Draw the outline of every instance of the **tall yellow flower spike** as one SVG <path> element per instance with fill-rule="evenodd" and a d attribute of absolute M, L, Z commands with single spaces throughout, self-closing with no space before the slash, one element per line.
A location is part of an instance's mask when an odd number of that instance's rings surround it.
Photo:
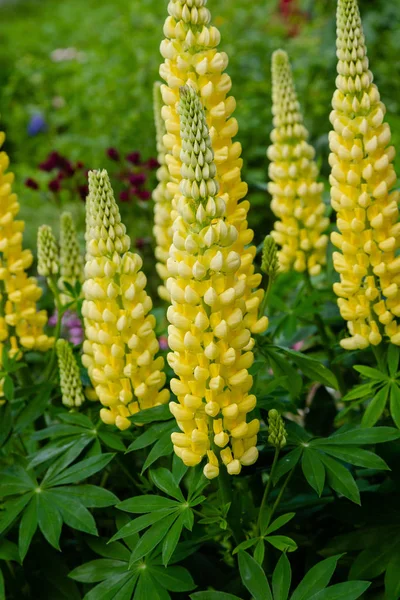
<path fill-rule="evenodd" d="M 307 143 L 308 133 L 303 123 L 303 119 L 296 93 L 288 55 L 282 49 L 273 53 L 272 66 L 273 130 L 271 136 L 272 145 L 268 149 L 267 154 L 270 160 L 269 173 L 271 181 L 267 187 L 272 197 L 271 208 L 278 220 L 274 225 L 274 230 L 271 234 L 281 249 L 278 254 L 281 271 L 288 271 L 292 269 L 298 272 L 308 271 L 310 275 L 317 275 L 326 261 L 326 250 L 328 239 L 323 233 L 329 225 L 329 220 L 325 215 L 325 206 L 322 199 L 323 184 L 317 182 L 318 168 L 314 160 L 315 152 L 312 146 Z"/>
<path fill-rule="evenodd" d="M 82 310 L 84 318 L 86 338 L 83 348 L 83 364 L 87 367 L 91 381 L 103 406 L 100 412 L 101 419 L 107 424 L 114 424 L 121 430 L 127 429 L 132 424 L 128 417 L 143 409 L 166 403 L 169 398 L 169 391 L 163 388 L 167 377 L 163 371 L 164 361 L 162 357 L 154 358 L 160 348 L 154 332 L 155 318 L 149 312 L 153 305 L 145 290 L 146 278 L 141 270 L 142 260 L 138 255 L 129 251 L 131 241 L 122 222 L 107 174 L 105 170 L 89 172 L 89 194 L 87 210 L 87 259 L 83 289 L 84 300 Z"/>
<path fill-rule="evenodd" d="M 208 462 L 204 468 L 205 477 L 213 478 L 219 475 L 219 461 L 216 450 L 231 475 L 238 474 L 243 466 L 252 464 L 257 460 L 258 452 L 256 446 L 259 422 L 256 418 L 247 424 L 246 415 L 256 406 L 256 397 L 249 393 L 252 386 L 252 378 L 248 371 L 254 360 L 252 333 L 262 332 L 268 325 L 266 317 L 258 318 L 259 303 L 263 292 L 255 292 L 251 298 L 246 295 L 249 288 L 257 288 L 262 276 L 244 274 L 241 269 L 243 262 L 252 262 L 252 254 L 244 250 L 241 222 L 236 226 L 227 219 L 226 195 L 220 196 L 210 136 L 200 98 L 191 87 L 182 87 L 179 107 L 182 147 L 180 158 L 183 164 L 180 192 L 173 201 L 177 216 L 174 225 L 173 242 L 167 264 L 170 277 L 167 281 L 172 303 L 168 310 L 170 353 L 167 360 L 178 378 L 171 380 L 171 388 L 180 403 L 170 402 L 170 408 L 182 432 L 171 434 L 175 452 L 187 466 L 198 465 L 207 454 Z"/>
<path fill-rule="evenodd" d="M 33 259 L 31 252 L 22 248 L 24 221 L 14 220 L 20 209 L 16 194 L 12 193 L 13 173 L 7 171 L 9 164 L 9 158 L 3 150 L 0 154 L 0 301 L 0 361 L 3 348 L 6 344 L 12 357 L 18 353 L 19 346 L 22 350 L 33 350 L 46 351 L 52 346 L 54 339 L 46 335 L 43 330 L 47 322 L 47 315 L 45 311 L 38 311 L 36 305 L 37 300 L 41 297 L 42 292 L 34 277 L 28 277 L 26 270 L 31 266 Z M 5 139 L 4 132 L 0 132 L 0 148 L 3 144 Z"/>
<path fill-rule="evenodd" d="M 383 335 L 387 335 L 392 343 L 400 346 L 400 326 L 397 320 L 400 315 L 400 257 L 396 257 L 396 251 L 400 245 L 400 224 L 398 220 L 399 192 L 391 191 L 396 181 L 396 176 L 392 163 L 395 153 L 394 147 L 390 146 L 391 134 L 389 125 L 384 122 L 385 109 L 370 70 L 357 0 L 339 0 L 337 12 L 337 40 L 338 74 L 330 118 L 334 131 L 330 132 L 331 197 L 332 205 L 337 214 L 337 224 L 339 231 L 332 234 L 332 243 L 340 250 L 333 255 L 335 269 L 340 275 L 340 283 L 334 284 L 334 291 L 339 296 L 338 303 L 342 317 L 347 321 L 351 337 L 341 341 L 343 348 L 352 350 L 379 344 Z"/>
<path fill-rule="evenodd" d="M 157 260 L 156 268 L 158 273 L 164 284 L 168 277 L 168 271 L 166 267 L 166 263 L 169 255 L 169 249 L 172 242 L 172 221 L 171 212 L 172 208 L 171 204 L 172 196 L 168 188 L 168 184 L 171 180 L 166 161 L 166 149 L 164 145 L 163 139 L 166 132 L 164 121 L 161 115 L 162 106 L 161 87 L 161 83 L 157 82 L 154 85 L 154 114 L 156 129 L 158 160 L 160 166 L 157 172 L 157 178 L 159 183 L 153 193 L 154 207 L 154 218 L 155 224 L 153 229 L 153 233 L 156 241 L 155 255 Z M 169 301 L 169 294 L 165 286 L 163 285 L 158 288 L 159 296 L 163 299 Z"/>

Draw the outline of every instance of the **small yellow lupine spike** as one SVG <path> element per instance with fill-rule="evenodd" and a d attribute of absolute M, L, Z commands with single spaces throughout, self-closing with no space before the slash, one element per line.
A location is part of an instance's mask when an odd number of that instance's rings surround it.
<path fill-rule="evenodd" d="M 4 344 L 8 347 L 10 355 L 14 356 L 18 354 L 19 349 L 46 351 L 52 346 L 54 339 L 44 334 L 44 328 L 47 322 L 47 315 L 45 311 L 37 311 L 36 303 L 41 296 L 42 292 L 34 277 L 28 277 L 26 270 L 31 266 L 33 259 L 31 252 L 22 248 L 24 221 L 14 220 L 20 209 L 16 194 L 12 193 L 13 174 L 7 171 L 9 164 L 9 158 L 5 152 L 1 150 L 0 155 L 0 298 L 0 359 Z M 3 144 L 5 139 L 4 132 L 0 132 L 0 148 Z"/>
<path fill-rule="evenodd" d="M 45 277 L 50 278 L 58 275 L 60 267 L 59 262 L 59 250 L 51 227 L 47 225 L 43 225 L 38 228 L 37 242 L 38 264 L 37 269 L 39 274 Z"/>
<path fill-rule="evenodd" d="M 213 150 L 204 112 L 199 97 L 193 87 L 182 87 L 179 106 L 182 147 L 180 157 L 182 161 L 182 178 L 179 195 L 174 198 L 173 204 L 177 215 L 173 225 L 174 234 L 167 266 L 170 276 L 166 283 L 171 296 L 171 305 L 168 310 L 170 352 L 167 360 L 177 376 L 171 382 L 171 388 L 179 400 L 170 404 L 170 408 L 182 433 L 172 433 L 172 439 L 176 453 L 188 467 L 198 465 L 206 455 L 209 461 L 204 469 L 205 477 L 212 478 L 219 475 L 219 466 L 215 448 L 221 449 L 221 458 L 230 474 L 239 474 L 243 465 L 254 464 L 258 455 L 256 445 L 259 422 L 255 419 L 247 424 L 246 415 L 255 407 L 256 399 L 250 393 L 252 378 L 248 371 L 254 361 L 252 332 L 261 332 L 268 326 L 266 317 L 258 318 L 259 299 L 263 296 L 257 291 L 250 297 L 247 292 L 259 284 L 261 278 L 253 274 L 247 277 L 242 269 L 242 261 L 251 260 L 244 248 L 243 241 L 247 230 L 240 219 L 234 224 L 227 219 L 226 195 L 220 196 Z"/>
<path fill-rule="evenodd" d="M 74 287 L 77 282 L 83 283 L 83 260 L 80 249 L 76 231 L 72 216 L 68 211 L 61 214 L 60 223 L 60 276 L 58 284 L 60 290 L 65 291 L 64 281 Z M 61 294 L 61 299 L 64 305 L 72 300 L 68 294 Z"/>
<path fill-rule="evenodd" d="M 154 114 L 156 130 L 158 161 L 160 166 L 157 172 L 157 178 L 159 183 L 153 193 L 154 207 L 154 225 L 153 232 L 156 242 L 155 256 L 157 260 L 156 269 L 164 284 L 158 288 L 159 296 L 163 299 L 169 301 L 169 294 L 165 286 L 168 275 L 166 264 L 169 254 L 169 249 L 172 242 L 172 226 L 171 207 L 172 195 L 168 188 L 168 184 L 171 180 L 166 161 L 166 150 L 163 139 L 166 133 L 165 124 L 161 114 L 162 106 L 161 87 L 161 83 L 156 82 L 153 89 L 154 99 Z"/>
<path fill-rule="evenodd" d="M 166 403 L 169 399 L 169 390 L 163 389 L 166 379 L 163 357 L 154 357 L 160 348 L 154 332 L 155 318 L 150 313 L 152 302 L 145 290 L 146 278 L 142 270 L 142 260 L 138 255 L 129 251 L 131 241 L 122 222 L 107 173 L 103 170 L 89 172 L 89 196 L 87 202 L 86 254 L 85 279 L 83 286 L 84 300 L 82 310 L 84 320 L 86 337 L 82 362 L 87 367 L 91 381 L 104 408 L 100 412 L 101 419 L 107 424 L 115 424 L 121 431 L 132 425 L 128 417 L 143 409 Z"/>
<path fill-rule="evenodd" d="M 400 345 L 400 260 L 396 257 L 400 242 L 400 227 L 398 223 L 399 191 L 392 191 L 397 179 L 392 162 L 395 155 L 394 147 L 390 145 L 391 137 L 390 126 L 383 120 L 386 110 L 370 71 L 360 15 L 356 0 L 339 0 L 337 11 L 337 41 L 338 73 L 330 118 L 333 127 L 329 139 L 331 152 L 329 160 L 332 169 L 330 178 L 332 206 L 337 213 L 337 226 L 339 231 L 332 234 L 332 243 L 340 250 L 333 254 L 334 268 L 340 275 L 340 283 L 336 283 L 334 287 L 342 317 L 347 321 L 351 336 L 341 341 L 342 347 L 352 350 L 379 344 L 385 334 L 393 344 Z"/>
<path fill-rule="evenodd" d="M 307 143 L 308 133 L 303 124 L 303 119 L 296 93 L 289 59 L 286 52 L 279 50 L 273 53 L 272 66 L 273 130 L 271 136 L 272 143 L 267 153 L 270 160 L 269 173 L 270 181 L 268 189 L 272 197 L 271 208 L 278 221 L 274 224 L 274 230 L 271 234 L 281 249 L 279 253 L 280 270 L 285 271 L 294 270 L 298 272 L 308 271 L 310 275 L 317 275 L 326 261 L 326 250 L 328 238 L 324 233 L 329 224 L 329 220 L 325 215 L 326 210 L 322 198 L 323 184 L 317 182 L 318 169 L 314 160 L 315 152 L 312 146 Z"/>
<path fill-rule="evenodd" d="M 63 339 L 59 339 L 56 343 L 56 347 L 60 376 L 60 384 L 62 395 L 62 403 L 68 407 L 78 407 L 82 405 L 85 399 L 84 395 L 78 366 L 71 347 L 67 340 Z"/>

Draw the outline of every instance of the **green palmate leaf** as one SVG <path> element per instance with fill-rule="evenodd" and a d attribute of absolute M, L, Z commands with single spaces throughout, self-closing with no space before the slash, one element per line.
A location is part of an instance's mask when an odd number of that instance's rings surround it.
<path fill-rule="evenodd" d="M 165 600 L 165 592 L 159 589 L 159 587 L 148 572 L 146 571 L 141 572 L 139 577 L 138 584 L 136 588 L 133 600 L 140 600 L 146 598 L 154 598 L 154 600 Z"/>
<path fill-rule="evenodd" d="M 291 596 L 291 600 L 307 600 L 315 594 L 326 588 L 329 583 L 334 572 L 338 561 L 342 555 L 336 555 L 320 562 L 310 569 Z"/>
<path fill-rule="evenodd" d="M 97 535 L 97 530 L 94 518 L 84 505 L 71 495 L 64 495 L 63 491 L 49 490 L 46 494 L 50 497 L 52 502 L 59 511 L 64 522 L 71 527 L 92 535 Z"/>
<path fill-rule="evenodd" d="M 295 515 L 294 511 L 293 513 L 289 513 L 282 515 L 276 519 L 269 525 L 267 529 L 264 533 L 264 535 L 269 534 L 279 529 L 289 522 Z"/>
<path fill-rule="evenodd" d="M 300 394 L 302 386 L 302 379 L 295 368 L 282 356 L 276 351 L 276 347 L 271 345 L 263 346 L 263 352 L 267 357 L 275 375 L 281 378 L 286 376 L 291 383 L 290 393 L 293 397 L 297 397 Z"/>
<path fill-rule="evenodd" d="M 397 536 L 393 536 L 388 539 L 383 540 L 379 543 L 362 551 L 356 558 L 351 567 L 349 575 L 349 579 L 357 579 L 361 577 L 367 577 L 370 579 L 377 577 L 383 573 L 387 568 L 393 557 L 400 549 L 399 539 Z"/>
<path fill-rule="evenodd" d="M 400 579 L 399 575 L 400 555 L 400 547 L 393 554 L 387 567 L 385 578 L 385 584 L 386 600 L 398 600 L 400 597 Z"/>
<path fill-rule="evenodd" d="M 237 596 L 228 593 L 215 591 L 206 591 L 204 592 L 197 592 L 191 595 L 190 596 L 190 600 L 243 600 Z"/>
<path fill-rule="evenodd" d="M 119 542 L 113 542 L 107 543 L 106 539 L 91 537 L 87 539 L 88 546 L 97 554 L 105 558 L 110 558 L 118 560 L 127 562 L 129 561 L 130 553 L 127 547 L 123 544 Z"/>
<path fill-rule="evenodd" d="M 114 541 L 119 539 L 123 539 L 134 534 L 139 532 L 153 524 L 176 512 L 176 508 L 171 509 L 164 509 L 151 512 L 153 513 L 146 514 L 131 521 L 126 524 L 112 537 L 110 541 Z"/>
<path fill-rule="evenodd" d="M 37 503 L 37 510 L 39 527 L 45 538 L 52 546 L 58 550 L 60 550 L 59 543 L 59 539 L 61 534 L 62 524 L 62 518 L 58 509 L 48 496 L 48 492 L 42 491 L 36 495 Z"/>
<path fill-rule="evenodd" d="M 393 344 L 389 344 L 387 355 L 387 361 L 389 373 L 390 377 L 395 377 L 398 373 L 399 360 L 400 356 L 400 351 L 398 347 Z"/>
<path fill-rule="evenodd" d="M 157 421 L 164 421 L 171 420 L 172 416 L 167 403 L 166 405 L 162 405 L 143 410 L 136 414 L 132 418 L 135 423 L 145 424 L 148 423 L 153 423 Z"/>
<path fill-rule="evenodd" d="M 355 481 L 350 472 L 340 463 L 326 455 L 322 454 L 321 459 L 326 467 L 328 482 L 331 487 L 337 492 L 341 494 L 357 504 L 360 504 L 360 495 Z"/>
<path fill-rule="evenodd" d="M 325 480 L 325 468 L 318 452 L 313 450 L 310 448 L 306 448 L 303 453 L 302 460 L 302 469 L 305 477 L 312 488 L 317 492 L 318 496 L 321 496 L 324 488 Z"/>
<path fill-rule="evenodd" d="M 285 348 L 281 348 L 285 354 L 292 358 L 292 359 L 303 372 L 308 377 L 313 381 L 319 382 L 335 389 L 338 389 L 338 383 L 335 375 L 326 367 L 320 362 L 302 353 L 291 350 Z"/>
<path fill-rule="evenodd" d="M 126 450 L 124 443 L 118 435 L 114 433 L 100 430 L 98 432 L 98 436 L 103 444 L 114 450 L 125 452 Z"/>
<path fill-rule="evenodd" d="M 14 430 L 19 433 L 38 418 L 42 415 L 49 401 L 52 389 L 52 385 L 43 384 L 37 396 L 33 400 L 29 400 L 27 406 L 21 410 L 15 420 L 14 426 Z"/>
<path fill-rule="evenodd" d="M 18 548 L 16 544 L 3 538 L 0 542 L 0 560 L 11 561 L 15 561 L 20 562 L 20 558 Z"/>
<path fill-rule="evenodd" d="M 371 469 L 388 470 L 389 468 L 383 459 L 374 453 L 363 449 L 350 446 L 338 446 L 325 444 L 323 447 L 324 452 L 339 459 L 354 465 Z"/>
<path fill-rule="evenodd" d="M 247 552 L 239 551 L 238 558 L 240 575 L 243 583 L 255 600 L 273 600 L 271 590 L 265 574 L 262 568 L 255 559 L 250 556 Z"/>
<path fill-rule="evenodd" d="M 33 497 L 24 511 L 19 528 L 19 553 L 22 561 L 23 561 L 27 553 L 34 534 L 35 534 L 38 525 L 37 506 L 37 502 L 35 497 Z"/>
<path fill-rule="evenodd" d="M 132 553 L 130 561 L 130 566 L 134 563 L 150 553 L 164 538 L 167 532 L 177 518 L 176 514 L 171 514 L 166 516 L 160 521 L 151 526 L 140 539 Z"/>
<path fill-rule="evenodd" d="M 291 569 L 290 564 L 287 558 L 286 554 L 282 554 L 274 571 L 272 579 L 272 584 L 274 600 L 287 600 L 291 583 Z"/>
<path fill-rule="evenodd" d="M 116 574 L 110 577 L 92 589 L 85 595 L 83 600 L 130 600 L 138 578 L 138 574 L 131 572 L 120 574 Z"/>
<path fill-rule="evenodd" d="M 54 478 L 59 476 L 82 452 L 95 438 L 79 435 L 66 450 L 65 453 L 52 463 L 48 469 L 42 481 L 42 485 L 48 482 L 53 483 Z"/>
<path fill-rule="evenodd" d="M 70 448 L 74 447 L 77 441 L 76 437 L 71 440 L 70 438 L 59 441 L 53 442 L 40 449 L 40 450 L 30 457 L 31 458 L 27 467 L 31 469 L 47 461 L 54 459 L 62 454 L 66 453 Z M 85 446 L 90 442 L 85 440 Z"/>
<path fill-rule="evenodd" d="M 357 600 L 367 590 L 370 585 L 370 582 L 356 581 L 351 582 L 342 583 L 331 586 L 313 595 L 309 600 Z"/>
<path fill-rule="evenodd" d="M 173 449 L 171 438 L 171 434 L 170 430 L 165 431 L 159 439 L 155 444 L 149 453 L 143 466 L 142 470 L 142 474 L 148 468 L 159 458 L 163 456 L 166 456 L 172 453 Z M 152 410 L 151 408 L 147 410 Z"/>
<path fill-rule="evenodd" d="M 235 554 L 241 550 L 245 550 L 253 546 L 258 542 L 259 538 L 251 538 L 242 542 L 234 549 L 233 554 Z"/>
<path fill-rule="evenodd" d="M 361 423 L 362 427 L 370 428 L 374 426 L 381 416 L 385 408 L 387 402 L 390 389 L 390 384 L 386 385 L 377 392 L 374 397 L 370 402 L 363 416 Z"/>
<path fill-rule="evenodd" d="M 95 485 L 87 484 L 71 486 L 62 486 L 62 494 L 65 496 L 72 496 L 79 500 L 85 507 L 94 508 L 100 508 L 117 505 L 115 504 L 119 502 L 117 496 L 110 491 Z"/>
<path fill-rule="evenodd" d="M 166 421 L 168 422 L 157 423 L 151 426 L 143 433 L 130 444 L 127 450 L 127 452 L 138 450 L 147 447 L 155 442 L 159 439 L 161 435 L 167 431 L 172 431 L 175 426 L 174 422 Z"/>
<path fill-rule="evenodd" d="M 124 511 L 138 514 L 152 512 L 161 509 L 172 509 L 180 505 L 174 500 L 160 496 L 152 495 L 142 495 L 144 496 L 139 496 L 128 499 L 118 504 L 117 508 Z"/>
<path fill-rule="evenodd" d="M 116 574 L 122 574 L 127 572 L 127 563 L 119 560 L 111 559 L 97 559 L 84 564 L 76 568 L 68 574 L 70 578 L 83 583 L 95 583 L 103 581 Z"/>
<path fill-rule="evenodd" d="M 347 401 L 364 398 L 369 396 L 373 390 L 373 384 L 367 383 L 368 384 L 363 384 L 356 386 L 345 395 L 342 399 L 343 401 Z"/>
<path fill-rule="evenodd" d="M 357 365 L 353 368 L 363 376 L 370 379 L 383 382 L 388 380 L 388 375 L 384 373 L 383 373 L 377 369 L 366 366 Z"/>
<path fill-rule="evenodd" d="M 299 447 L 291 451 L 280 460 L 275 471 L 273 479 L 273 483 L 276 484 L 282 476 L 283 476 L 296 466 L 300 459 L 302 455 L 303 451 L 303 447 Z"/>
<path fill-rule="evenodd" d="M 0 512 L 0 533 L 6 530 L 13 522 L 22 511 L 28 503 L 32 497 L 32 493 L 26 493 L 16 499 L 11 499 L 3 504 L 3 508 L 4 510 Z"/>
<path fill-rule="evenodd" d="M 68 468 L 58 475 L 56 473 L 54 476 L 47 480 L 47 485 L 51 484 L 52 486 L 59 485 L 63 485 L 71 483 L 76 483 L 91 476 L 101 470 L 111 461 L 115 454 L 109 453 L 88 458 Z"/>
<path fill-rule="evenodd" d="M 319 446 L 335 444 L 352 445 L 365 445 L 393 441 L 400 438 L 400 431 L 394 428 L 381 426 L 376 428 L 363 428 L 351 429 L 343 433 L 337 433 L 327 438 L 322 438 L 317 440 L 313 440 L 313 445 Z"/>
<path fill-rule="evenodd" d="M 187 467 L 179 457 L 174 453 L 173 456 L 172 467 L 172 471 L 173 477 L 177 485 L 179 485 L 182 479 L 187 472 L 189 467 Z"/>
<path fill-rule="evenodd" d="M 0 497 L 4 497 L 22 493 L 29 491 L 33 491 L 38 485 L 37 481 L 20 465 L 14 464 L 16 465 L 11 466 L 0 471 Z"/>
<path fill-rule="evenodd" d="M 291 552 L 297 550 L 297 544 L 290 538 L 286 536 L 278 535 L 268 536 L 264 539 L 269 542 L 273 546 L 279 550 L 283 552 Z"/>
<path fill-rule="evenodd" d="M 0 449 L 8 438 L 12 430 L 13 423 L 12 416 L 11 406 L 8 402 L 0 406 L 0 421 L 1 425 L 0 430 Z"/>
<path fill-rule="evenodd" d="M 3 386 L 3 390 L 4 396 L 8 401 L 12 402 L 14 398 L 14 384 L 12 379 L 9 375 L 4 378 Z"/>
<path fill-rule="evenodd" d="M 392 383 L 390 387 L 390 409 L 391 415 L 396 426 L 400 429 L 400 388 L 396 383 Z"/>
<path fill-rule="evenodd" d="M 259 539 L 255 547 L 254 554 L 254 559 L 261 565 L 263 564 L 265 553 L 265 544 L 264 539 Z"/>
<path fill-rule="evenodd" d="M 162 560 L 165 567 L 167 566 L 175 550 L 180 538 L 184 524 L 185 514 L 183 514 L 177 519 L 168 532 L 164 539 L 162 550 Z"/>
<path fill-rule="evenodd" d="M 164 589 L 174 592 L 185 592 L 194 589 L 196 586 L 188 570 L 181 566 L 171 566 L 167 568 L 159 566 L 150 565 L 148 569 L 151 574 L 160 584 Z"/>
<path fill-rule="evenodd" d="M 58 414 L 58 418 L 63 422 L 72 425 L 74 425 L 88 429 L 93 429 L 94 427 L 93 422 L 86 415 L 79 413 L 75 413 L 66 412 Z"/>
<path fill-rule="evenodd" d="M 170 496 L 174 497 L 177 501 L 185 502 L 185 499 L 179 487 L 176 483 L 171 472 L 164 468 L 161 468 L 150 471 L 150 477 L 155 485 L 162 491 Z"/>

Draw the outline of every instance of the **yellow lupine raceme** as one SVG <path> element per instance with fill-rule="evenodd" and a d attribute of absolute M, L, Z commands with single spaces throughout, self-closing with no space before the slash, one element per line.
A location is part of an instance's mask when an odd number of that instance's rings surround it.
<path fill-rule="evenodd" d="M 398 220 L 399 191 L 392 191 L 397 178 L 392 163 L 395 153 L 394 147 L 390 145 L 391 137 L 390 127 L 384 120 L 386 110 L 370 71 L 360 15 L 356 0 L 339 0 L 337 14 L 337 41 L 338 73 L 330 118 L 333 128 L 330 134 L 331 196 L 332 205 L 337 214 L 337 225 L 339 232 L 332 233 L 332 242 L 339 250 L 333 254 L 334 266 L 340 277 L 340 283 L 334 284 L 334 291 L 339 296 L 338 303 L 342 317 L 347 321 L 351 336 L 341 341 L 343 347 L 351 350 L 379 344 L 385 334 L 393 344 L 400 345 L 400 260 L 396 252 L 400 245 L 400 224 Z"/>
<path fill-rule="evenodd" d="M 248 423 L 246 416 L 256 406 L 256 397 L 251 394 L 252 378 L 248 371 L 253 363 L 253 334 L 264 331 L 268 323 L 266 317 L 258 318 L 259 304 L 263 294 L 261 290 L 248 294 L 248 290 L 259 285 L 261 277 L 252 273 L 248 277 L 242 269 L 242 262 L 252 263 L 253 254 L 244 249 L 242 222 L 238 219 L 238 227 L 227 219 L 226 195 L 220 195 L 211 141 L 201 101 L 195 90 L 187 86 L 182 88 L 179 108 L 182 146 L 180 156 L 182 163 L 182 179 L 179 192 L 172 201 L 177 214 L 173 228 L 173 240 L 167 265 L 169 276 L 167 286 L 171 296 L 171 305 L 168 310 L 170 353 L 167 360 L 177 376 L 171 382 L 171 388 L 179 400 L 170 404 L 170 408 L 176 419 L 181 432 L 172 434 L 174 450 L 186 465 L 193 466 L 200 463 L 205 456 L 208 460 L 203 472 L 209 479 L 219 475 L 219 463 L 221 459 L 230 474 L 239 474 L 243 465 L 254 464 L 258 455 L 256 445 L 259 422 L 256 418 Z"/>
<path fill-rule="evenodd" d="M 169 391 L 163 388 L 166 378 L 163 371 L 164 361 L 162 357 L 155 358 L 159 347 L 154 331 L 155 319 L 150 313 L 152 302 L 145 290 L 146 278 L 142 270 L 142 260 L 138 255 L 129 251 L 131 242 L 121 218 L 106 171 L 89 172 L 89 196 L 87 202 L 87 258 L 83 288 L 84 301 L 82 311 L 84 318 L 86 338 L 84 345 L 83 363 L 88 369 L 90 378 L 100 401 L 104 407 L 100 412 L 101 419 L 108 424 L 114 424 L 121 430 L 127 429 L 131 424 L 129 417 L 141 410 L 165 403 L 169 400 Z"/>
<path fill-rule="evenodd" d="M 329 220 L 325 215 L 326 210 L 322 198 L 323 184 L 317 182 L 318 169 L 314 160 L 315 152 L 312 146 L 307 143 L 308 133 L 303 123 L 303 119 L 296 93 L 288 55 L 280 49 L 272 55 L 272 76 L 273 118 L 274 128 L 271 135 L 272 144 L 268 149 L 270 182 L 268 188 L 272 197 L 271 208 L 278 220 L 274 223 L 274 230 L 271 234 L 281 248 L 278 255 L 281 271 L 294 270 L 298 272 L 308 271 L 310 275 L 317 275 L 326 261 L 326 250 L 328 238 L 324 233 L 329 224 Z"/>

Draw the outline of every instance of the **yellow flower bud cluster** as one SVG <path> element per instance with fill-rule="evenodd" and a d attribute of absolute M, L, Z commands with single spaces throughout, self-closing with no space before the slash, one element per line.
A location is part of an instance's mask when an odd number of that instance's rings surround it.
<path fill-rule="evenodd" d="M 388 336 L 393 344 L 400 345 L 400 326 L 397 320 L 400 315 L 400 259 L 396 252 L 400 245 L 400 224 L 398 220 L 399 193 L 392 190 L 397 178 L 392 163 L 395 153 L 394 147 L 390 145 L 391 134 L 389 125 L 384 122 L 385 110 L 370 70 L 357 0 L 339 0 L 337 14 L 337 41 L 338 73 L 330 118 L 333 128 L 330 134 L 331 196 L 332 205 L 337 214 L 337 226 L 339 231 L 332 234 L 332 243 L 340 250 L 333 254 L 334 268 L 340 275 L 340 283 L 334 284 L 334 291 L 339 296 L 338 303 L 342 317 L 347 321 L 351 337 L 342 340 L 341 345 L 349 350 L 380 344 L 383 335 Z"/>
<path fill-rule="evenodd" d="M 256 406 L 256 397 L 250 394 L 253 379 L 247 370 L 253 365 L 253 334 L 264 331 L 268 323 L 266 317 L 258 318 L 259 305 L 263 294 L 262 290 L 248 293 L 259 285 L 262 276 L 243 272 L 242 267 L 252 265 L 253 253 L 245 247 L 245 237 L 239 218 L 236 225 L 227 219 L 226 194 L 220 196 L 211 141 L 201 100 L 192 87 L 182 87 L 179 108 L 182 145 L 180 156 L 182 163 L 182 179 L 179 193 L 174 200 L 177 216 L 174 223 L 173 241 L 167 265 L 170 276 L 166 283 L 172 303 L 168 310 L 170 352 L 167 360 L 178 378 L 171 380 L 171 388 L 179 401 L 169 403 L 181 432 L 171 434 L 175 452 L 187 466 L 198 465 L 206 455 L 209 460 L 204 468 L 205 477 L 212 478 L 219 475 L 219 457 L 231 475 L 239 474 L 243 465 L 251 465 L 257 460 L 258 452 L 256 447 L 259 422 L 256 418 L 248 423 L 246 416 Z"/>
<path fill-rule="evenodd" d="M 76 231 L 72 216 L 68 211 L 61 214 L 60 223 L 60 276 L 58 284 L 61 291 L 65 291 L 64 281 L 74 287 L 77 282 L 83 283 L 83 261 L 80 249 Z M 64 305 L 72 300 L 68 294 L 61 294 L 61 299 Z"/>
<path fill-rule="evenodd" d="M 162 107 L 161 84 L 156 82 L 153 89 L 154 97 L 154 115 L 155 119 L 158 161 L 160 166 L 157 172 L 158 185 L 153 192 L 154 208 L 154 223 L 153 232 L 156 242 L 155 254 L 157 261 L 156 268 L 159 275 L 164 283 L 168 277 L 168 272 L 166 267 L 166 263 L 169 255 L 169 249 L 172 242 L 172 227 L 171 206 L 172 194 L 168 188 L 168 184 L 171 180 L 168 168 L 166 164 L 166 149 L 164 145 L 163 138 L 166 132 L 164 121 L 161 114 Z M 165 286 L 164 284 L 158 288 L 159 296 L 163 299 L 169 301 L 169 294 Z"/>
<path fill-rule="evenodd" d="M 31 252 L 22 248 L 24 221 L 14 220 L 19 211 L 19 204 L 16 195 L 12 192 L 13 174 L 7 171 L 9 164 L 9 158 L 3 150 L 0 154 L 0 358 L 4 344 L 8 344 L 10 356 L 15 356 L 18 352 L 19 345 L 22 349 L 46 351 L 52 346 L 54 339 L 44 334 L 44 328 L 47 322 L 47 315 L 45 311 L 38 311 L 36 303 L 41 296 L 42 292 L 34 277 L 28 277 L 26 271 L 31 266 L 33 259 Z M 5 139 L 4 132 L 0 132 L 0 148 L 3 144 Z"/>
<path fill-rule="evenodd" d="M 41 225 L 38 230 L 37 240 L 38 262 L 37 270 L 39 274 L 45 277 L 50 278 L 57 275 L 59 272 L 59 252 L 56 240 L 50 226 Z"/>
<path fill-rule="evenodd" d="M 318 169 L 314 160 L 315 152 L 312 146 L 307 143 L 308 133 L 303 123 L 303 119 L 296 93 L 288 55 L 282 49 L 273 53 L 272 62 L 272 76 L 273 120 L 274 128 L 271 135 L 272 144 L 268 149 L 270 183 L 268 189 L 272 197 L 271 208 L 277 218 L 272 235 L 281 249 L 279 253 L 280 270 L 285 271 L 294 270 L 298 272 L 308 271 L 310 275 L 317 275 L 326 261 L 326 250 L 328 238 L 324 233 L 329 224 L 329 220 L 325 215 L 326 210 L 322 198 L 323 184 L 317 182 Z"/>
<path fill-rule="evenodd" d="M 89 197 L 87 203 L 87 259 L 83 289 L 84 300 L 82 310 L 84 318 L 86 338 L 83 348 L 83 365 L 87 367 L 91 381 L 104 408 L 100 412 L 101 419 L 107 424 L 115 424 L 121 431 L 132 425 L 128 417 L 143 409 L 166 403 L 169 398 L 169 391 L 163 388 L 167 376 L 163 373 L 164 361 L 162 357 L 154 358 L 160 348 L 154 332 L 155 318 L 150 313 L 152 302 L 145 290 L 146 278 L 141 268 L 142 260 L 138 255 L 129 251 L 131 242 L 121 218 L 106 171 L 89 172 Z"/>
<path fill-rule="evenodd" d="M 56 343 L 56 347 L 60 376 L 60 385 L 62 393 L 62 403 L 68 407 L 77 407 L 81 406 L 85 399 L 84 395 L 78 366 L 69 343 L 63 339 L 59 339 Z"/>

